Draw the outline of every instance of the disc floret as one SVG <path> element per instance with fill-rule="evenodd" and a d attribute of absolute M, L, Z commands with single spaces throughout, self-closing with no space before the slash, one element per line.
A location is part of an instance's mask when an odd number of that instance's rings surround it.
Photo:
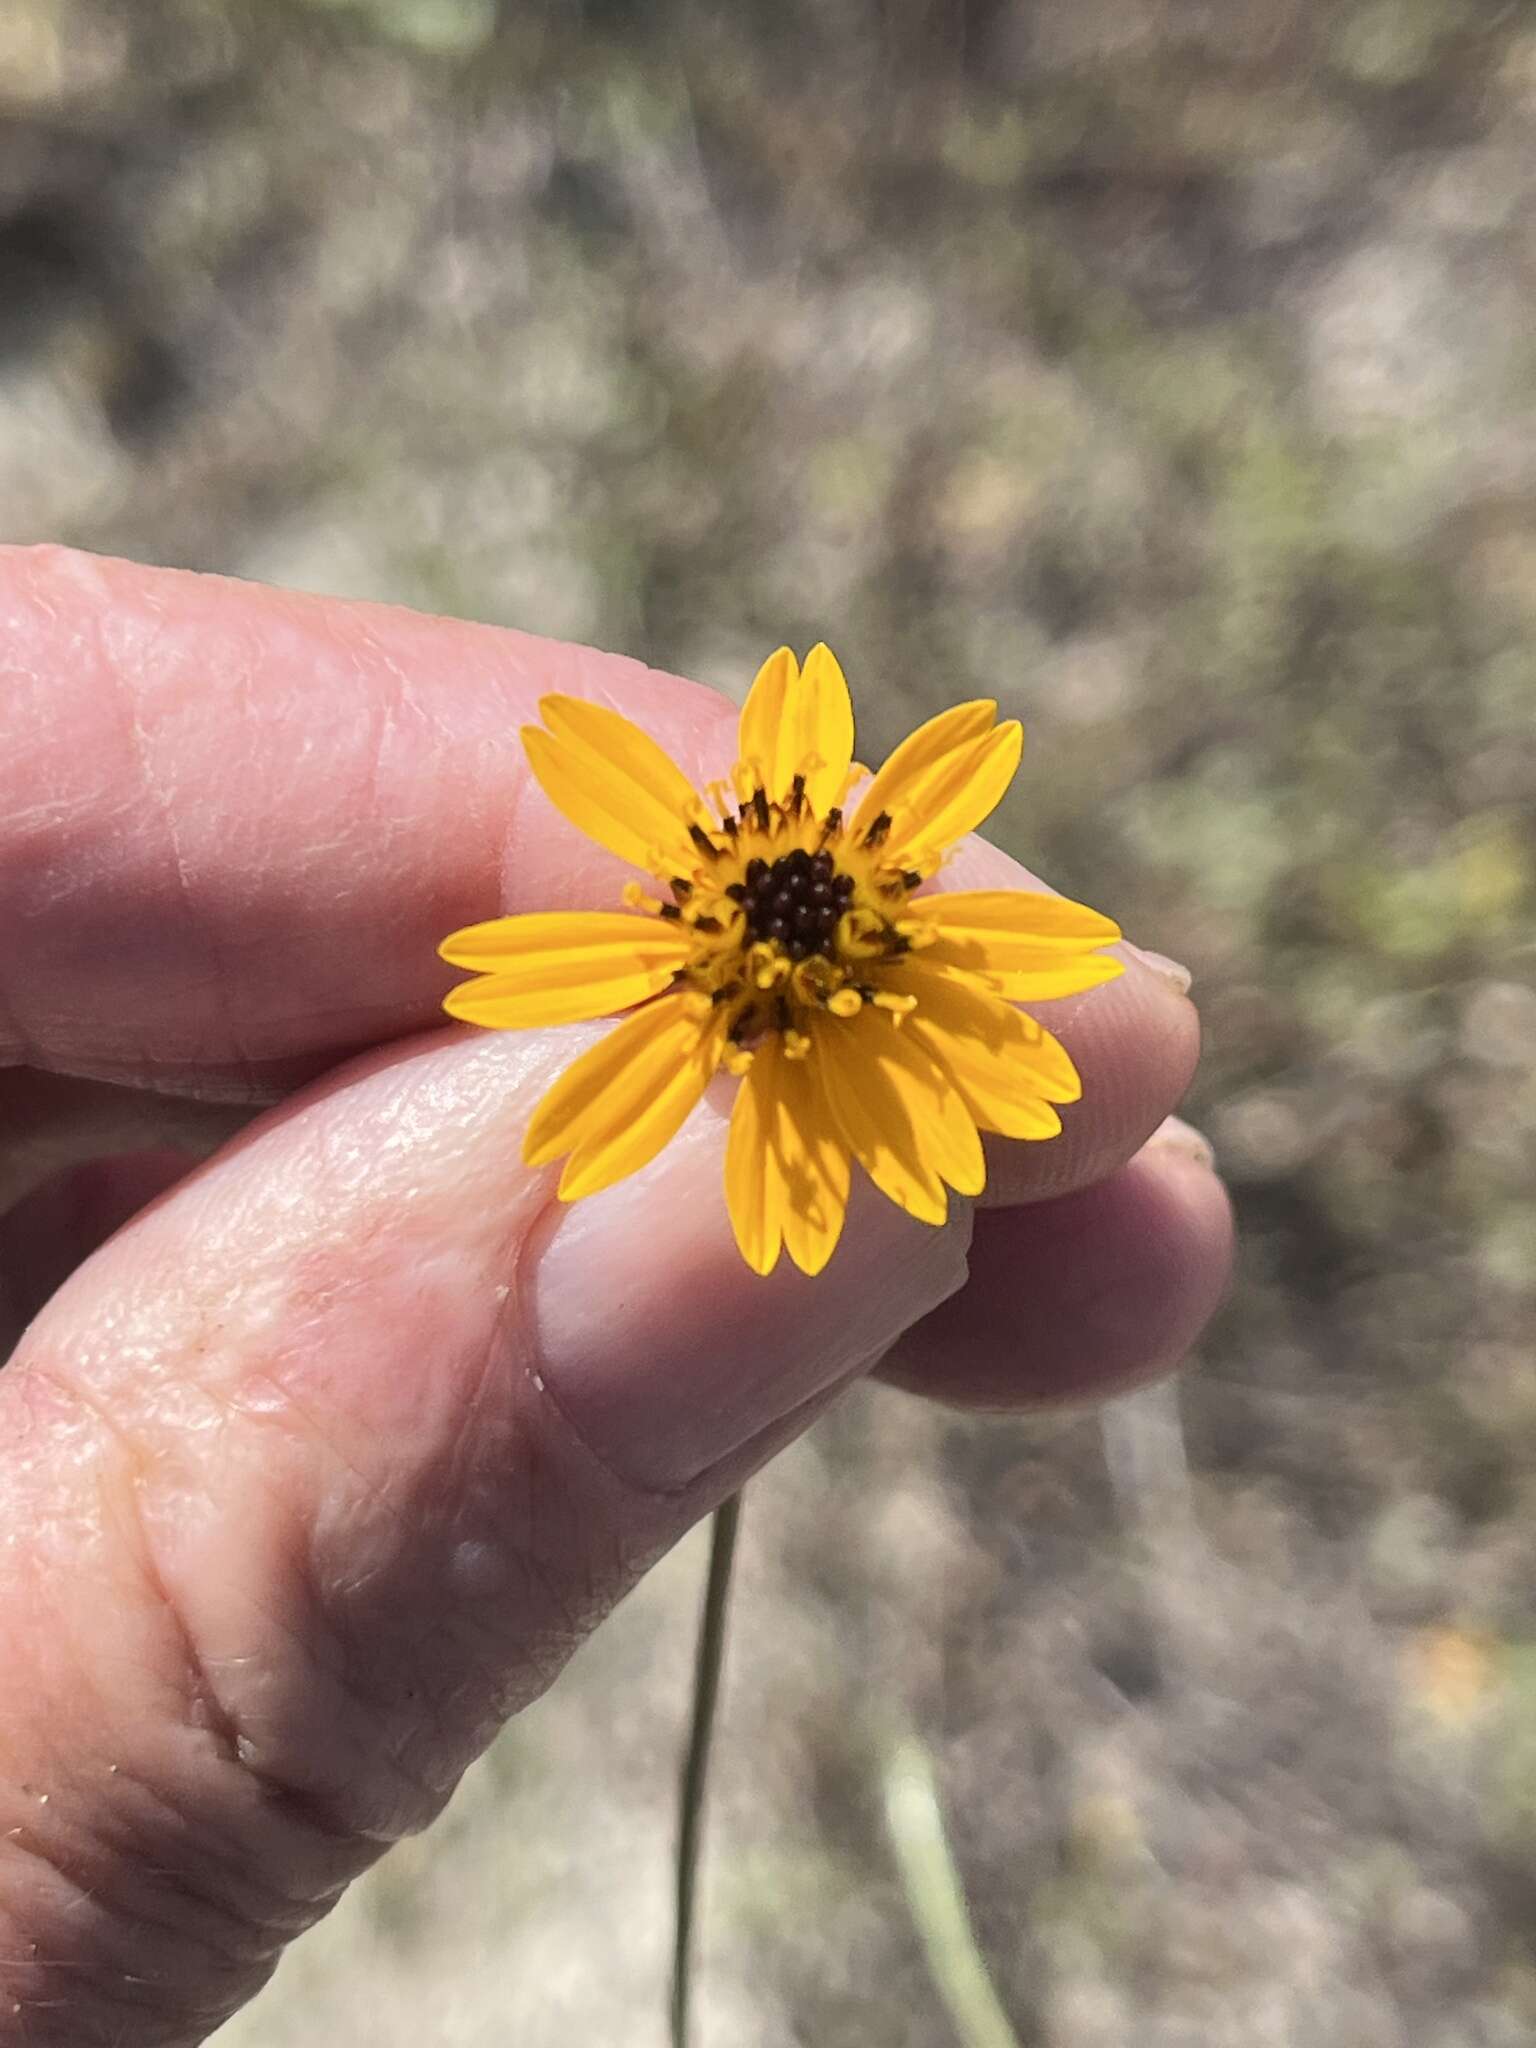
<path fill-rule="evenodd" d="M 821 1011 L 846 1021 L 871 1002 L 898 1019 L 915 1006 L 913 997 L 881 987 L 881 968 L 924 944 L 930 934 L 903 918 L 907 897 L 925 878 L 921 871 L 892 865 L 881 853 L 893 821 L 881 811 L 855 835 L 839 802 L 818 817 L 806 797 L 807 772 L 795 772 L 786 801 L 775 800 L 751 768 L 742 764 L 733 780 L 746 793 L 716 816 L 691 821 L 690 841 L 701 858 L 690 873 L 671 876 L 671 902 L 655 901 L 635 887 L 626 900 L 680 926 L 695 940 L 695 956 L 677 971 L 674 987 L 700 990 L 723 1015 L 726 1065 L 740 1075 L 765 1037 L 777 1033 L 787 1058 L 806 1057 L 812 1014 Z M 843 794 L 864 771 L 848 770 Z"/>

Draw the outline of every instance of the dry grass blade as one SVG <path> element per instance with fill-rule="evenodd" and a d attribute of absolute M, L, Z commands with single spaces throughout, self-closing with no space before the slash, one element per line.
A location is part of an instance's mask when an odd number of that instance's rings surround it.
<path fill-rule="evenodd" d="M 944 1823 L 931 1755 L 915 1737 L 909 1735 L 892 1744 L 883 1767 L 883 1796 L 888 1829 L 906 1897 L 931 1975 L 963 2048 L 1022 2048 L 1019 2039 L 1004 2011 L 976 1938 Z"/>

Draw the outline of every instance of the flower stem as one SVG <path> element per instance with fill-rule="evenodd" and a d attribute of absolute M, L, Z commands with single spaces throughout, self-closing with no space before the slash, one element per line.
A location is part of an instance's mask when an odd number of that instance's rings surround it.
<path fill-rule="evenodd" d="M 723 1660 L 731 1574 L 740 1514 L 740 1495 L 729 1497 L 713 1515 L 710 1559 L 696 1656 L 690 1732 L 680 1780 L 673 1970 L 671 1992 L 671 2048 L 689 2048 L 692 1941 L 709 1758 Z"/>

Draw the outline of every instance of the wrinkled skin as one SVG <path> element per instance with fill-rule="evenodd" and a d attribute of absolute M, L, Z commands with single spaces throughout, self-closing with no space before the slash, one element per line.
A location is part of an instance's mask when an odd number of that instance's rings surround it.
<path fill-rule="evenodd" d="M 519 1129 L 555 1071 L 601 1027 L 507 1036 L 438 1028 L 441 934 L 500 910 L 610 903 L 623 873 L 554 815 L 525 775 L 516 731 L 547 689 L 597 696 L 640 721 L 700 776 L 728 765 L 735 713 L 714 694 L 624 660 L 489 629 L 45 551 L 0 550 L 0 1212 L 0 1353 L 15 1345 L 0 1391 L 0 2045 L 196 2043 L 261 1984 L 279 1950 L 394 1838 L 429 1822 L 472 1757 L 658 1555 L 813 1418 L 850 1377 L 873 1369 L 926 1396 L 1000 1408 L 1093 1397 L 1171 1368 L 1220 1295 L 1230 1254 L 1226 1202 L 1189 1132 L 1165 1123 L 1197 1057 L 1193 1008 L 1147 964 L 1049 1014 L 1085 1079 L 1061 1140 L 995 1148 L 985 1202 L 933 1230 L 863 1190 L 828 1274 L 752 1276 L 733 1248 L 720 1190 L 727 1083 L 643 1176 L 568 1211 L 518 1159 Z M 971 887 L 1028 881 L 1005 856 L 972 843 L 947 878 Z"/>

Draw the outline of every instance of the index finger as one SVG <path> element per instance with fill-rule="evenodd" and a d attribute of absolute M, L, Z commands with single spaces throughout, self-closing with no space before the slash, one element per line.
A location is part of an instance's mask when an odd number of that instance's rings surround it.
<path fill-rule="evenodd" d="M 434 951 L 443 933 L 498 908 L 589 901 L 595 873 L 612 865 L 558 822 L 530 834 L 518 803 L 528 784 L 518 732 L 550 689 L 598 698 L 650 721 L 691 765 L 728 734 L 732 709 L 713 692 L 632 661 L 500 629 L 48 549 L 0 549 L 0 1059 L 223 1096 L 269 1097 L 321 1062 L 432 1022 L 451 976 Z"/>

